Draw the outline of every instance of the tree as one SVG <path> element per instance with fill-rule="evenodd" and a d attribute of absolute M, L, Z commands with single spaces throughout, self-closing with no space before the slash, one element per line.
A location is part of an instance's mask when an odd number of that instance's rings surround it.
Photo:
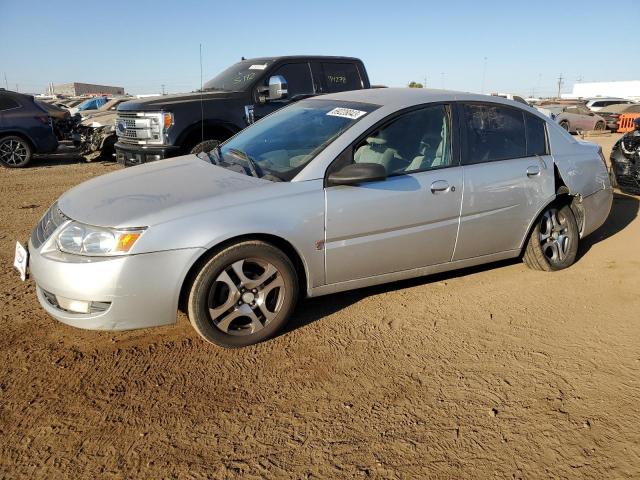
<path fill-rule="evenodd" d="M 415 82 L 416 81 L 411 81 L 408 85 L 409 88 L 424 88 L 423 84 Z"/>

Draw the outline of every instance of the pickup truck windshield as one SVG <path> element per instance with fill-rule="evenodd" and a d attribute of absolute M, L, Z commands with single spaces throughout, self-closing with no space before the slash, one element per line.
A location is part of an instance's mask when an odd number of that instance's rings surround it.
<path fill-rule="evenodd" d="M 236 63 L 219 74 L 215 77 L 204 84 L 203 90 L 241 91 L 245 91 L 262 72 L 274 62 L 268 61 L 245 61 Z"/>
<path fill-rule="evenodd" d="M 242 166 L 244 172 L 275 181 L 290 181 L 319 153 L 331 142 L 362 118 L 379 107 L 375 105 L 363 103 L 313 99 L 300 101 L 275 112 L 239 133 L 215 151 L 216 163 L 222 166 Z"/>

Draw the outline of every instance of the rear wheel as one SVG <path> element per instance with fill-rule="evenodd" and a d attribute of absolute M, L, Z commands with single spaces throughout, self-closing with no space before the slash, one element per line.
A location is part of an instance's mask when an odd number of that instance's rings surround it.
<path fill-rule="evenodd" d="M 578 249 L 579 235 L 577 223 L 569 205 L 560 206 L 556 205 L 551 205 L 541 214 L 531 232 L 525 251 L 523 259 L 526 265 L 532 269 L 546 271 L 554 271 L 566 268 L 574 263 Z"/>
<path fill-rule="evenodd" d="M 597 131 L 602 131 L 606 129 L 606 125 L 605 122 L 601 121 L 598 121 L 595 126 L 594 129 Z"/>
<path fill-rule="evenodd" d="M 245 241 L 229 247 L 216 254 L 207 261 L 198 273 L 191 288 L 188 301 L 188 316 L 194 328 L 205 340 L 223 347 L 236 348 L 257 343 L 271 337 L 284 326 L 296 304 L 298 291 L 298 282 L 295 268 L 290 260 L 282 251 L 267 243 L 260 241 Z"/>
<path fill-rule="evenodd" d="M 6 137 L 0 138 L 0 164 L 8 168 L 20 168 L 26 166 L 31 160 L 33 152 L 30 145 L 23 138 L 16 136 L 8 136 Z"/>
<path fill-rule="evenodd" d="M 559 124 L 561 127 L 567 131 L 570 131 L 570 126 L 568 121 L 564 120 L 559 123 Z"/>

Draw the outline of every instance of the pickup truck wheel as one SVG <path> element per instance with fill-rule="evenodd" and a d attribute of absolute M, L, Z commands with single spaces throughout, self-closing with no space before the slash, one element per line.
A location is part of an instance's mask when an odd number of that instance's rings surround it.
<path fill-rule="evenodd" d="M 551 271 L 557 271 L 568 267 L 574 263 L 578 249 L 579 235 L 577 224 L 571 208 L 567 205 L 561 206 L 551 205 L 541 214 L 530 234 L 523 258 L 526 265 L 534 270 Z"/>
<path fill-rule="evenodd" d="M 245 241 L 226 248 L 211 257 L 202 267 L 196 276 L 189 294 L 187 309 L 191 324 L 201 337 L 207 341 L 223 347 L 234 348 L 242 347 L 257 343 L 271 337 L 284 326 L 296 304 L 298 292 L 298 283 L 296 271 L 291 261 L 282 251 L 267 243 L 260 241 Z"/>
<path fill-rule="evenodd" d="M 0 139 L 0 164 L 5 167 L 10 168 L 18 168 L 25 167 L 31 160 L 33 152 L 31 146 L 23 138 L 16 136 L 7 136 Z"/>
<path fill-rule="evenodd" d="M 191 154 L 197 154 L 203 152 L 208 152 L 212 150 L 221 143 L 219 140 L 206 140 L 194 146 L 190 151 Z"/>

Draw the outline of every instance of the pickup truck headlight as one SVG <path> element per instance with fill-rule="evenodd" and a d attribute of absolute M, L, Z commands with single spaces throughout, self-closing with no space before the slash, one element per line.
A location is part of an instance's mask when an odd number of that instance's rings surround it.
<path fill-rule="evenodd" d="M 72 221 L 59 233 L 56 241 L 59 249 L 64 252 L 74 254 L 93 256 L 106 256 L 127 254 L 145 230 L 143 229 L 113 229 L 91 226 Z"/>

